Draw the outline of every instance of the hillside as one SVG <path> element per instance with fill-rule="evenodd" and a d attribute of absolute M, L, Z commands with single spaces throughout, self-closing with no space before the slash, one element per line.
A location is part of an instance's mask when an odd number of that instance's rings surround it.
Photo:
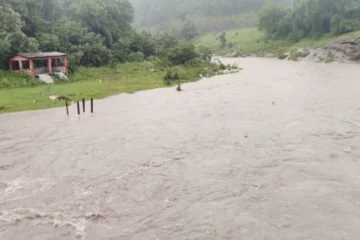
<path fill-rule="evenodd" d="M 212 34 L 208 34 L 195 39 L 196 44 L 211 47 L 218 54 L 223 54 L 231 52 L 232 56 L 238 56 L 250 54 L 254 54 L 261 56 L 271 53 L 269 56 L 276 55 L 280 57 L 285 57 L 283 53 L 292 52 L 295 54 L 294 59 L 310 55 L 321 55 L 320 59 L 331 59 L 337 57 L 342 59 L 357 60 L 360 58 L 358 46 L 358 42 L 360 26 L 360 0 L 304 0 L 302 1 L 296 1 L 292 9 L 280 4 L 268 4 L 264 6 L 258 14 L 258 28 L 239 29 Z M 305 50 L 300 48 L 323 48 L 323 50 Z M 351 43 L 343 42 L 339 45 L 342 40 L 351 40 Z"/>
<path fill-rule="evenodd" d="M 154 32 L 167 32 L 175 36 L 183 36 L 185 31 L 191 29 L 193 36 L 224 30 L 242 27 L 251 27 L 255 25 L 257 20 L 256 13 L 267 3 L 272 2 L 283 3 L 291 5 L 293 0 L 221 0 L 168 0 L 131 0 L 135 11 L 134 26 L 139 29 L 151 30 Z"/>
<path fill-rule="evenodd" d="M 304 58 L 310 59 L 319 62 L 330 62 L 334 60 L 343 61 L 351 60 L 356 61 L 360 60 L 360 31 L 356 31 L 336 36 L 329 34 L 324 35 L 320 38 L 316 39 L 310 38 L 305 38 L 297 42 L 278 39 L 279 40 L 270 40 L 266 39 L 265 34 L 254 28 L 250 28 L 246 29 L 237 29 L 226 32 L 226 36 L 227 42 L 226 46 L 222 46 L 220 39 L 221 34 L 209 34 L 198 38 L 194 40 L 195 44 L 202 46 L 209 46 L 215 54 L 232 57 L 250 56 L 287 58 L 291 60 L 298 60 Z"/>

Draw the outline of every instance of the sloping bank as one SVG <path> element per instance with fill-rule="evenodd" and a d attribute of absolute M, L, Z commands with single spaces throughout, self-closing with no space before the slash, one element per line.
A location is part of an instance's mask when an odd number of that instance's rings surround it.
<path fill-rule="evenodd" d="M 276 57 L 282 59 L 287 59 L 296 61 L 301 59 L 312 60 L 317 62 L 348 61 L 356 61 L 360 60 L 360 31 L 353 32 L 335 37 L 330 35 L 326 35 L 319 39 L 305 39 L 295 44 L 285 41 L 280 40 L 274 41 L 265 41 L 263 33 L 254 28 L 244 29 L 233 30 L 226 33 L 227 42 L 223 47 L 219 41 L 219 34 L 214 34 L 201 37 L 195 40 L 196 44 L 210 47 L 217 55 L 234 58 L 235 57 Z"/>
<path fill-rule="evenodd" d="M 228 57 L 241 56 L 244 57 L 248 56 L 265 57 L 271 57 L 269 58 L 277 57 L 280 59 L 291 60 L 295 61 L 304 60 L 308 60 L 318 62 L 322 62 L 327 63 L 335 61 L 337 62 L 360 61 L 360 38 L 356 38 L 354 39 L 345 40 L 337 41 L 332 41 L 323 46 L 319 47 L 294 47 L 290 50 L 282 54 L 278 55 L 271 53 L 265 53 L 263 52 L 250 54 L 246 54 L 237 52 L 233 52 L 225 56 Z"/>

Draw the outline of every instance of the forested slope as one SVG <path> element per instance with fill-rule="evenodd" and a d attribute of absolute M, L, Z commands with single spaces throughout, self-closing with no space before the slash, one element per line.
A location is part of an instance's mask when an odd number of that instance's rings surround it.
<path fill-rule="evenodd" d="M 0 0 L 0 68 L 7 69 L 7 61 L 9 57 L 20 52 L 47 51 L 57 51 L 66 52 L 69 56 L 69 67 L 73 70 L 78 66 L 101 66 L 111 63 L 130 61 L 140 61 L 152 57 L 156 57 L 168 62 L 173 65 L 198 57 L 192 44 L 182 42 L 167 35 L 155 36 L 145 32 L 140 33 L 136 32 L 132 25 L 134 13 L 131 3 L 127 0 L 7 0 Z"/>
<path fill-rule="evenodd" d="M 278 4 L 268 4 L 259 12 L 259 29 L 265 32 L 267 38 L 274 39 L 287 39 L 293 41 L 298 41 L 307 37 L 314 38 L 318 38 L 326 34 L 338 35 L 354 31 L 360 29 L 360 0 L 296 0 L 293 9 L 286 8 L 285 6 Z"/>
<path fill-rule="evenodd" d="M 292 0 L 131 0 L 135 10 L 135 27 L 149 29 L 156 31 L 164 31 L 176 36 L 182 36 L 190 31 L 190 35 L 204 34 L 205 33 L 231 29 L 237 27 L 246 27 L 253 26 L 256 22 L 256 13 L 267 3 L 271 2 L 284 3 L 288 5 L 292 5 Z"/>

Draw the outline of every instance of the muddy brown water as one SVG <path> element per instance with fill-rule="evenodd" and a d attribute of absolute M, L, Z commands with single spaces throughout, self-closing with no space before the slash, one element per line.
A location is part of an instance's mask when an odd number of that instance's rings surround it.
<path fill-rule="evenodd" d="M 95 102 L 96 114 L 77 116 L 75 107 L 70 107 L 71 116 L 67 117 L 63 108 L 0 115 L 0 240 L 84 239 L 88 240 L 109 239 L 165 239 L 245 239 L 249 240 L 308 239 L 360 239 L 360 66 L 353 64 L 323 64 L 250 58 L 246 59 L 226 59 L 225 61 L 238 63 L 244 70 L 236 74 L 219 76 L 184 85 L 181 93 L 169 88 L 119 95 Z"/>

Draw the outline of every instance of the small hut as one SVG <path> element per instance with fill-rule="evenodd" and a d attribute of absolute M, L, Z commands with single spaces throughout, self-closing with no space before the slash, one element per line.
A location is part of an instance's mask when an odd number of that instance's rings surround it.
<path fill-rule="evenodd" d="M 42 74 L 50 74 L 48 75 L 62 73 L 66 75 L 68 74 L 68 59 L 66 53 L 56 52 L 38 52 L 36 53 L 21 53 L 9 59 L 9 67 L 10 71 L 22 71 L 27 73 L 33 77 L 38 76 Z"/>

